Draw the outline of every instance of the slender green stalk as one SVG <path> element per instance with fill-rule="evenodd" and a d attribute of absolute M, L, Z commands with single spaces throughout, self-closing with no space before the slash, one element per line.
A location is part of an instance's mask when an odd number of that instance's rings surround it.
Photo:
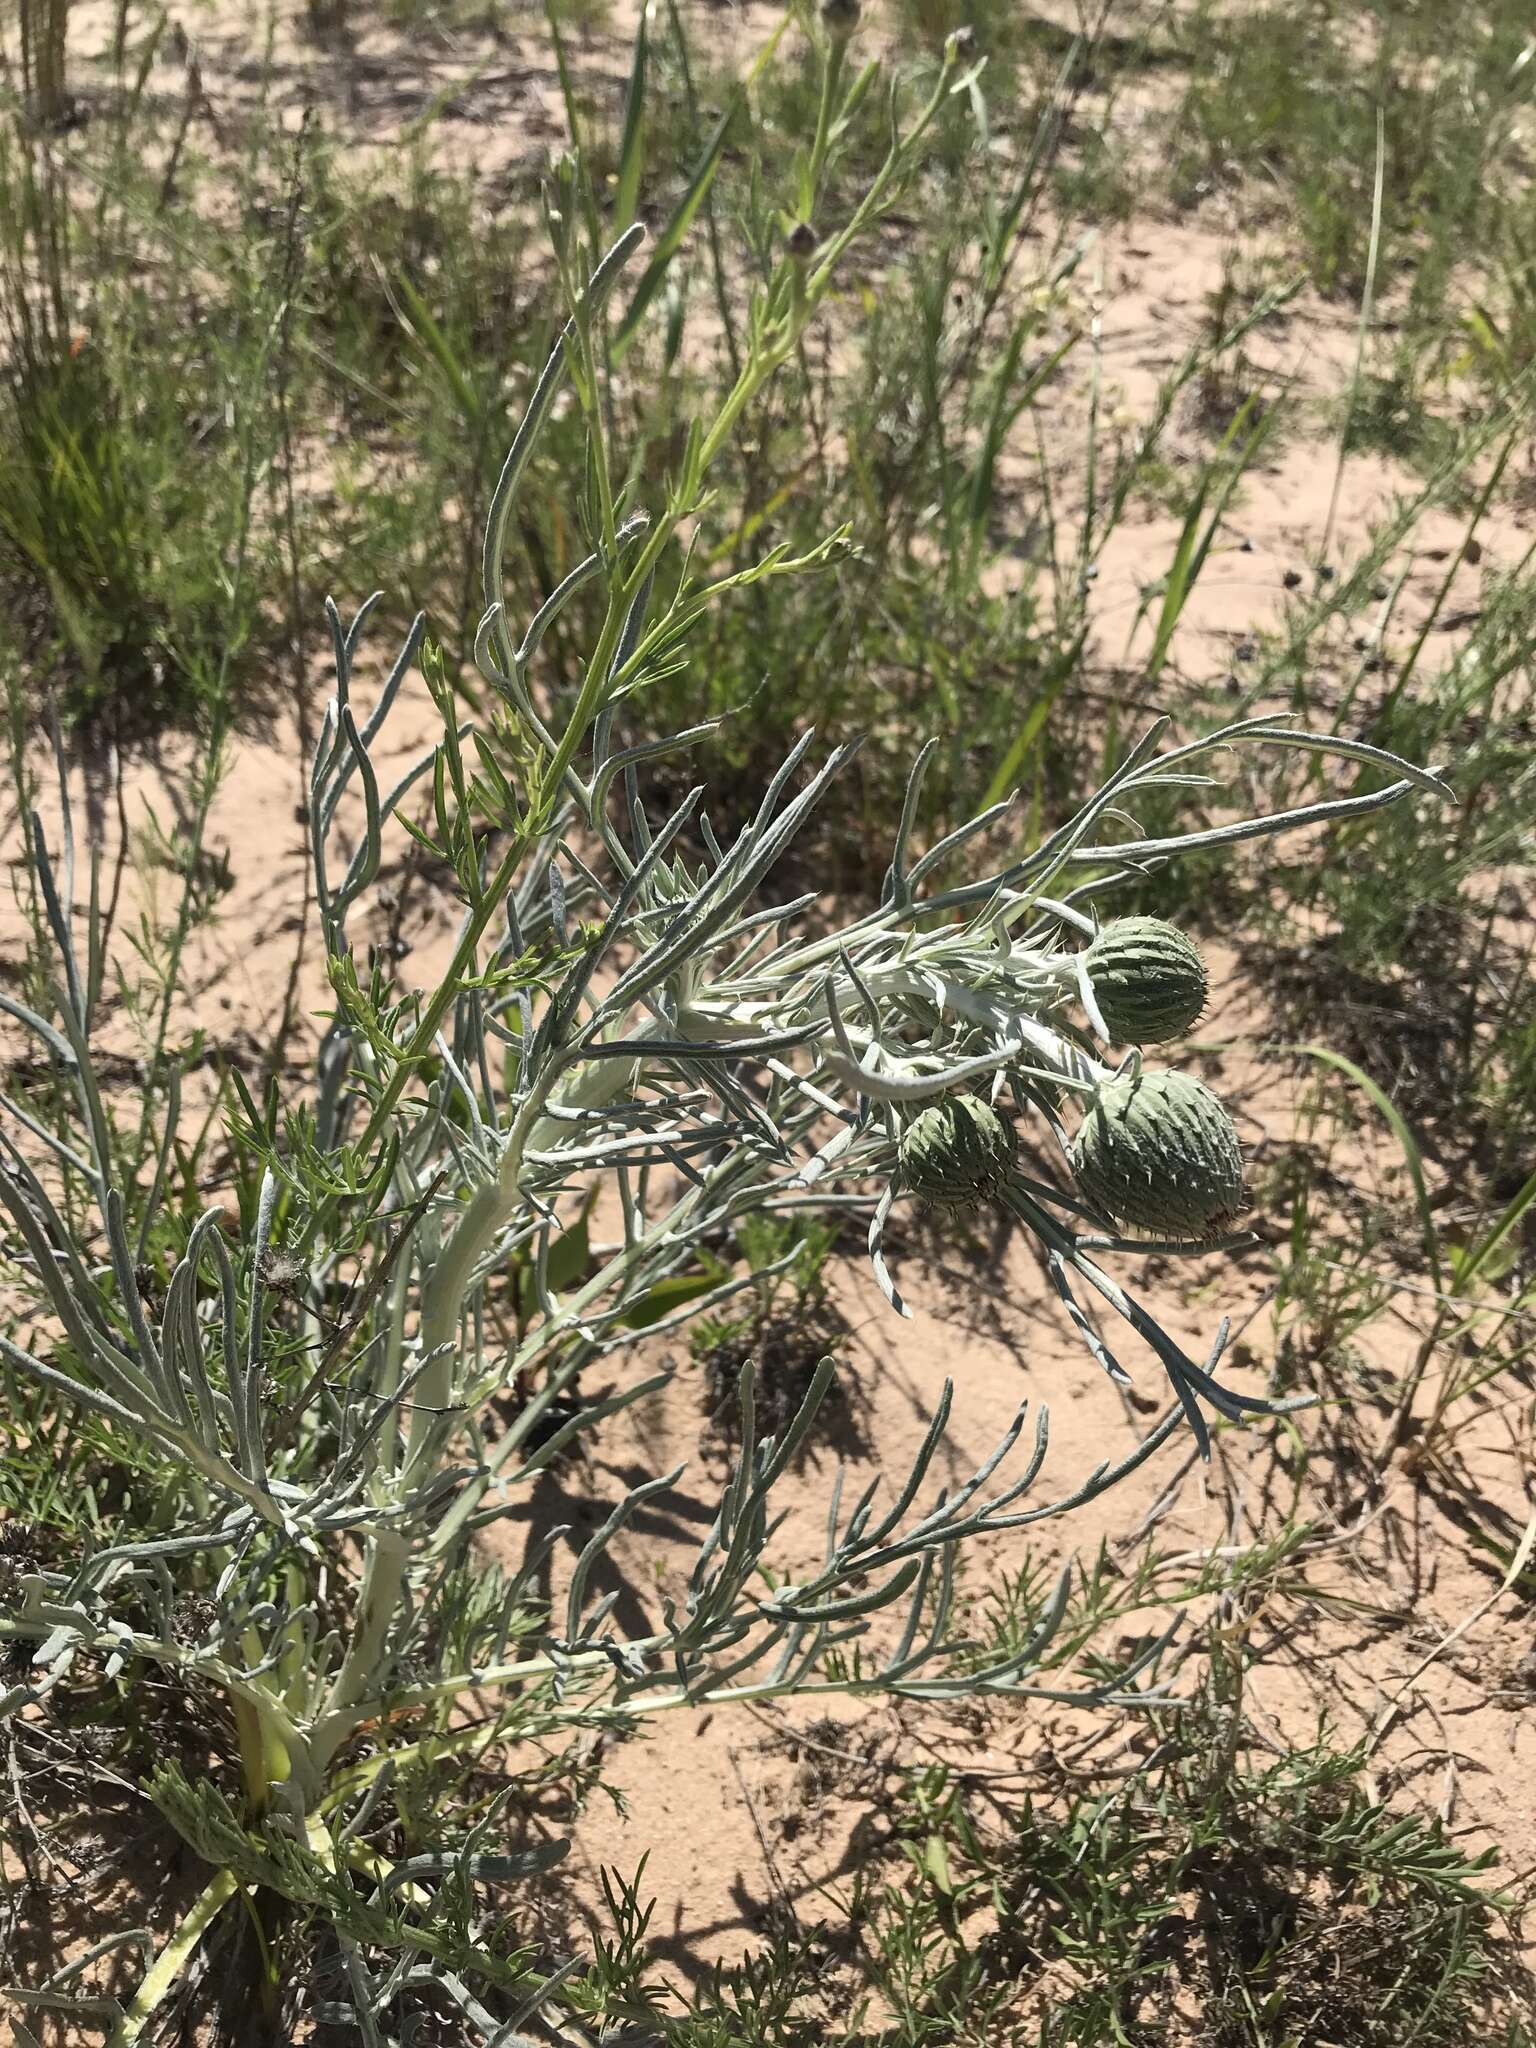
<path fill-rule="evenodd" d="M 199 1944 L 240 1887 L 233 1871 L 222 1869 L 213 1876 L 188 1912 L 183 1916 L 144 1977 L 135 1995 L 111 2030 L 108 2048 L 132 2048 L 164 2000 L 176 1990 Z"/>

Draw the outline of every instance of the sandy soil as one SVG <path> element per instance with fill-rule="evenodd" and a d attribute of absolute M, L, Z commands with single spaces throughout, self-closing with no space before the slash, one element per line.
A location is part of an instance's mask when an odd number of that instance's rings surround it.
<path fill-rule="evenodd" d="M 1500 1847 L 1507 1876 L 1536 1866 L 1536 1734 L 1529 1616 L 1507 1599 L 1468 1528 L 1519 1538 L 1536 1500 L 1528 1389 L 1495 1383 L 1476 1401 L 1447 1466 L 1395 1463 L 1379 1490 L 1352 1460 L 1332 1414 L 1301 1420 L 1302 1461 L 1289 1433 L 1224 1434 L 1208 1468 L 1179 1440 L 1108 1500 L 1042 1530 L 1045 1556 L 1129 1555 L 1155 1525 L 1170 1588 L 1201 1553 L 1274 1536 L 1296 1505 L 1313 1530 L 1307 1551 L 1253 1610 L 1224 1617 L 1255 1659 L 1245 1707 L 1258 1742 L 1307 1741 L 1325 1716 L 1340 1743 L 1370 1736 L 1382 1793 L 1442 1814 L 1461 1842 Z M 595 1908 L 604 1865 L 632 1873 L 642 1853 L 667 1961 L 684 1978 L 745 1950 L 782 1914 L 832 1915 L 832 1887 L 880 1849 L 882 1791 L 897 1768 L 929 1754 L 1055 1792 L 1085 1757 L 1109 1766 L 1138 1756 L 1136 1720 L 1038 1704 L 993 1704 L 962 1720 L 908 1708 L 822 1702 L 760 1711 L 669 1715 L 604 1758 L 627 1813 L 598 1798 L 582 1818 L 563 1910 Z M 1129 1403 L 1084 1358 L 1020 1237 L 1001 1234 L 970 1252 L 913 1253 L 903 1279 L 914 1319 L 896 1321 L 857 1262 L 837 1274 L 854 1464 L 903 1468 L 948 1377 L 958 1386 L 949 1458 L 959 1474 L 987 1452 L 1022 1401 L 1050 1407 L 1052 1448 L 1043 1484 L 1064 1494 L 1103 1458 L 1129 1449 L 1165 1402 L 1150 1358 Z M 295 731 L 283 724 L 267 740 L 236 743 L 209 833 L 232 875 L 214 926 L 196 941 L 188 1007 L 227 1056 L 254 1068 L 279 1027 L 303 904 L 304 845 Z M 446 85 L 445 147 L 493 177 L 513 153 L 551 147 L 561 136 L 558 93 L 533 36 L 423 38 L 371 24 L 354 36 L 337 87 L 360 148 L 375 144 Z M 660 1401 L 616 1418 L 549 1508 L 581 1525 L 637 1477 L 686 1454 L 689 1473 L 613 1550 L 626 1614 L 640 1615 L 685 1570 L 725 1468 L 705 1423 L 699 1366 L 680 1354 L 676 1381 Z M 1283 613 L 1287 570 L 1314 571 L 1333 483 L 1331 453 L 1293 440 L 1255 478 L 1179 638 L 1185 671 L 1242 689 L 1238 650 L 1249 631 Z M 1195 335 L 1239 223 L 1135 223 L 1101 237 L 1087 287 L 1100 300 L 1107 403 L 1137 417 Z M 1276 1029 L 1229 950 L 1197 1064 L 1231 1101 L 1258 1162 L 1295 1141 L 1312 1076 L 1268 1041 Z M 1240 1331 L 1233 1383 L 1262 1390 L 1280 1343 L 1273 1298 L 1281 1253 L 1264 1244 L 1235 1262 L 1154 1274 L 1148 1297 L 1196 1351 L 1224 1311 Z M 1340 387 L 1355 346 L 1349 318 L 1300 298 L 1248 351 L 1261 374 L 1323 391 Z M 1113 688 L 1141 583 L 1166 563 L 1178 522 L 1156 518 L 1117 534 L 1095 590 L 1096 664 Z M 251 41 L 238 8 L 187 10 L 214 118 L 233 119 L 250 84 Z M 1358 1340 L 1363 1367 L 1396 1379 L 1413 1357 L 1426 1303 L 1406 1291 Z M 1334 528 L 1340 556 L 1410 480 L 1361 461 L 1345 472 Z M 1328 1159 L 1340 1229 L 1348 1229 L 1349 1191 L 1395 1185 L 1390 1141 L 1369 1130 Z M 793 1477 L 781 1562 L 816 1541 L 835 1451 L 820 1446 Z M 451 902 L 420 888 L 411 896 L 406 973 L 426 984 L 455 917 Z M 1402 634 L 1438 584 L 1460 526 L 1435 513 L 1419 529 Z M 1463 569 L 1458 604 L 1527 545 L 1514 514 L 1491 523 L 1481 566 Z M 288 9 L 273 55 L 298 107 L 320 70 Z M 146 798 L 173 808 L 185 764 L 130 766 L 125 809 L 132 822 Z M 425 693 L 405 694 L 381 766 L 412 757 L 432 729 Z M 623 81 L 623 17 L 582 41 L 590 77 Z M 323 1000 L 311 930 L 298 1007 L 310 1019 Z M 110 32 L 111 6 L 77 7 L 82 51 Z M 1078 398 L 1066 396 L 1059 469 L 1072 475 Z M 995 1543 L 975 1570 L 1016 1572 L 1023 1546 Z M 1205 444 L 1195 424 L 1175 436 L 1186 460 Z M 1164 1625 L 1155 1608 L 1127 1627 L 1127 1640 Z M 153 879 L 148 867 L 127 879 L 128 910 Z M 1283 1239 L 1284 1218 L 1260 1217 L 1266 1237 Z M 170 65 L 156 67 L 157 90 L 176 87 Z M 130 1052 L 126 1019 L 108 1030 Z"/>

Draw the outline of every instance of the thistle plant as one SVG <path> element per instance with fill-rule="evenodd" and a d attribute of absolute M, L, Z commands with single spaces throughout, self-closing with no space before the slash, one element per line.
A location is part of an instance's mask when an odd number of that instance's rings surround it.
<path fill-rule="evenodd" d="M 1180 1122 L 1197 1105 L 1217 1168 L 1215 1098 L 1113 1058 L 1111 1018 L 1137 1001 L 1122 957 L 1107 1008 L 1097 997 L 1101 898 L 1176 855 L 1360 813 L 1443 784 L 1375 749 L 1254 718 L 1177 746 L 1159 721 L 1071 818 L 988 873 L 970 858 L 1011 820 L 1004 802 L 919 851 L 924 753 L 915 764 L 879 903 L 843 915 L 814 895 L 764 901 L 763 886 L 855 751 L 800 739 L 743 820 L 714 821 L 697 786 L 663 816 L 644 797 L 650 764 L 698 746 L 711 727 L 644 736 L 645 683 L 684 661 L 691 624 L 744 583 L 816 570 L 846 539 L 797 562 L 779 551 L 712 583 L 687 542 L 715 455 L 825 299 L 839 255 L 899 191 L 937 106 L 967 78 L 952 46 L 929 101 L 850 221 L 809 259 L 788 252 L 754 301 L 751 353 L 714 421 L 697 423 L 664 507 L 638 504 L 607 437 L 605 308 L 644 236 L 632 230 L 584 278 L 569 205 L 552 221 L 570 316 L 520 425 L 490 506 L 476 663 L 487 695 L 468 709 L 418 618 L 370 704 L 356 686 L 371 601 L 347 624 L 330 608 L 335 684 L 313 759 L 307 820 L 333 1005 L 306 1091 L 241 1099 L 228 1134 L 246 1198 L 188 1214 L 175 1070 L 149 1076 L 145 1112 L 121 1129 L 94 1056 L 105 975 L 95 876 L 78 913 L 69 814 L 57 853 L 32 817 L 30 854 L 56 962 L 47 1012 L 0 992 L 57 1083 L 34 1103 L 7 1099 L 0 1177 L 11 1276 L 35 1306 L 0 1344 L 7 1366 L 151 1465 L 154 1518 L 73 1555 L 19 1553 L 0 1588 L 12 1676 L 0 1710 L 16 1715 L 88 1673 L 128 1687 L 148 1671 L 179 1686 L 229 1742 L 228 1769 L 155 1768 L 146 1793 L 212 1872 L 167 1941 L 146 1951 L 137 1993 L 104 2011 L 114 2043 L 141 2040 L 199 1957 L 255 1927 L 258 1987 L 274 2024 L 333 2020 L 380 2044 L 450 2021 L 461 2041 L 590 2040 L 609 2010 L 600 1958 L 551 1955 L 518 1916 L 516 1890 L 559 1861 L 569 1843 L 530 1815 L 513 1765 L 493 1798 L 473 1774 L 532 1737 L 554 1746 L 689 1707 L 832 1693 L 938 1699 L 970 1692 L 1130 1703 L 1156 1649 L 1110 1680 L 1074 1688 L 1050 1663 L 1072 1581 L 1064 1573 L 1027 1638 L 989 1660 L 955 1626 L 955 1559 L 973 1537 L 1027 1529 L 1104 1494 L 1188 1424 L 1275 1410 L 1217 1380 L 1225 1326 L 1196 1360 L 1108 1271 L 1110 1254 L 1208 1249 L 1230 1202 L 1196 1209 L 1138 1191 L 1211 1164 Z M 665 1384 L 667 1365 L 607 1380 L 603 1364 L 762 1283 L 730 1258 L 737 1224 L 762 1214 L 849 1210 L 867 1220 L 873 1270 L 900 1312 L 882 1241 L 893 1203 L 906 1197 L 1003 1203 L 1038 1239 L 1068 1312 L 1100 1366 L 1124 1372 L 1091 1299 L 1155 1354 L 1176 1398 L 1132 1453 L 1043 1494 L 1049 1415 L 1023 1410 L 973 1475 L 952 1489 L 932 1477 L 952 1407 L 947 1387 L 909 1471 L 831 1495 L 821 1562 L 791 1575 L 781 1559 L 777 1492 L 830 1385 L 827 1363 L 781 1436 L 758 1437 L 750 1371 L 741 1377 L 741 1446 L 681 1591 L 659 1594 L 648 1630 L 623 1632 L 593 1577 L 624 1526 L 682 1470 L 656 1473 L 610 1506 L 551 1602 L 546 1576 L 563 1529 L 531 1525 L 515 1562 L 493 1566 L 476 1538 L 519 1514 L 553 1459 Z M 501 600 L 511 514 L 541 427 L 566 386 L 588 425 L 590 551 L 516 632 Z M 1376 787 L 1150 841 L 1127 834 L 1139 792 L 1188 781 L 1210 753 L 1263 744 L 1337 752 Z M 409 990 L 364 933 L 390 843 L 418 842 L 453 878 L 461 917 L 450 964 L 430 989 Z M 418 665 L 442 715 L 436 742 L 387 788 L 376 755 L 403 683 Z M 580 589 L 602 606 L 578 689 L 558 704 L 539 676 L 540 639 Z M 66 1974 L 17 1996 L 103 2017 Z M 1023 1123 L 1062 1163 L 1058 1181 L 1019 1167 Z M 1180 1224 L 1149 1241 L 1120 1226 Z M 616 1237 L 594 1237 L 599 1194 Z"/>

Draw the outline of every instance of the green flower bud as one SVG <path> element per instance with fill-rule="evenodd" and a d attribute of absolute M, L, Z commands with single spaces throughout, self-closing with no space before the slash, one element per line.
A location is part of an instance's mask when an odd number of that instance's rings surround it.
<path fill-rule="evenodd" d="M 1109 1079 L 1098 1088 L 1071 1143 L 1071 1163 L 1080 1190 L 1092 1207 L 1113 1219 L 1168 1238 L 1217 1237 L 1229 1229 L 1246 1204 L 1241 1146 L 1233 1121 L 1217 1097 L 1197 1079 L 1172 1071 L 1145 1070 Z"/>
<path fill-rule="evenodd" d="M 1203 957 L 1192 941 L 1176 927 L 1157 918 L 1136 916 L 1116 919 L 1105 925 L 1087 949 L 1085 966 L 1093 994 L 1114 1043 L 1137 1045 L 1159 1044 L 1184 1035 L 1202 1015 L 1209 990 Z"/>
<path fill-rule="evenodd" d="M 960 1094 L 929 1105 L 903 1131 L 899 1147 L 900 1170 L 907 1187 L 938 1208 L 971 1209 L 996 1196 L 1006 1184 L 1016 1161 L 1017 1139 L 1013 1127 L 992 1106 L 974 1095 Z"/>

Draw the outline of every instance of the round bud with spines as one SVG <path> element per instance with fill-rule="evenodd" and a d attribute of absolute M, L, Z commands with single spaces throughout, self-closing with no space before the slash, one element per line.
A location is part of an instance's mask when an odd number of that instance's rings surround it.
<path fill-rule="evenodd" d="M 785 238 L 785 247 L 790 257 L 796 264 L 804 265 L 814 256 L 819 245 L 819 237 L 813 226 L 807 221 L 802 220 L 795 223 L 788 231 Z"/>
<path fill-rule="evenodd" d="M 1169 1238 L 1198 1240 L 1219 1237 L 1229 1230 L 1246 1205 L 1241 1144 L 1230 1115 L 1215 1094 L 1200 1081 L 1172 1070 L 1142 1070 L 1110 1077 L 1097 1088 L 1071 1144 L 1071 1163 L 1079 1189 L 1093 1208 L 1115 1221 Z"/>
<path fill-rule="evenodd" d="M 1001 1193 L 1014 1168 L 1018 1143 L 1013 1127 L 994 1107 L 973 1094 L 958 1094 L 928 1105 L 903 1131 L 899 1146 L 900 1174 L 905 1185 L 929 1204 L 946 1209 L 969 1210 Z"/>
<path fill-rule="evenodd" d="M 1201 1016 L 1209 993 L 1205 963 L 1194 942 L 1174 925 L 1152 916 L 1128 916 L 1107 922 L 1087 948 L 1084 965 L 1100 1013 L 1114 1043 L 1135 1045 L 1160 1044 L 1184 1035 Z"/>

